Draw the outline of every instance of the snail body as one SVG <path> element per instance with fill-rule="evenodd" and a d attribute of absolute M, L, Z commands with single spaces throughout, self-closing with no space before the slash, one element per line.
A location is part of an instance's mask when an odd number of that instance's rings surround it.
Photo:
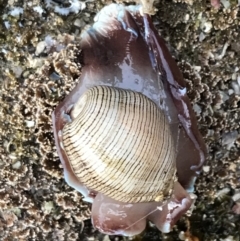
<path fill-rule="evenodd" d="M 96 17 L 96 21 L 90 29 L 82 33 L 80 42 L 81 54 L 78 60 L 83 67 L 79 82 L 73 90 L 56 108 L 53 114 L 54 134 L 58 153 L 64 169 L 64 177 L 68 184 L 82 193 L 86 201 L 92 202 L 92 224 L 104 233 L 131 236 L 143 231 L 148 220 L 152 221 L 162 232 L 169 232 L 176 221 L 190 208 L 192 201 L 188 192 L 193 192 L 194 182 L 205 160 L 206 148 L 197 127 L 196 119 L 189 100 L 186 94 L 186 88 L 182 75 L 163 41 L 154 28 L 149 15 L 145 14 L 141 15 L 139 6 L 126 6 L 115 4 L 111 4 L 100 11 Z M 177 170 L 177 179 L 175 174 Z"/>

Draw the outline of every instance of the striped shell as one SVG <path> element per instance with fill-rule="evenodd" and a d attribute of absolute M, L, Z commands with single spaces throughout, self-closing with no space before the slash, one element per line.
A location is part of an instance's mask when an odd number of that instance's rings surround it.
<path fill-rule="evenodd" d="M 156 201 L 160 201 L 168 197 L 171 193 L 175 175 L 175 147 L 168 121 L 163 112 L 158 108 L 156 104 L 144 95 L 140 93 L 113 87 L 103 86 L 96 86 L 86 91 L 77 102 L 70 114 L 73 120 L 65 125 L 63 132 L 63 145 L 73 171 L 79 180 L 90 189 L 100 192 L 116 200 L 130 203 Z"/>

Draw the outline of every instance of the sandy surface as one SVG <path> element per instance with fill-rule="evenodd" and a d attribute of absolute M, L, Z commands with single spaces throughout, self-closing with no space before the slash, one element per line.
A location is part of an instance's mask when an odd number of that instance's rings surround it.
<path fill-rule="evenodd" d="M 62 169 L 55 149 L 51 124 L 51 112 L 60 100 L 73 88 L 80 70 L 73 60 L 79 34 L 85 26 L 92 23 L 94 15 L 105 5 L 112 1 L 92 2 L 81 5 L 84 9 L 75 13 L 67 1 L 51 2 L 10 0 L 12 1 L 1 1 L 0 64 L 0 191 L 0 241 L 23 240 L 114 240 L 130 240 L 129 238 L 110 237 L 100 234 L 91 227 L 89 205 L 83 202 L 81 195 L 66 185 L 62 177 Z M 237 0 L 233 1 L 222 0 L 220 6 L 213 1 L 214 8 L 209 1 L 166 1 L 156 4 L 157 12 L 153 19 L 157 28 L 167 42 L 183 73 L 189 89 L 188 93 L 199 120 L 199 127 L 207 144 L 209 152 L 208 159 L 196 184 L 196 194 L 198 198 L 192 216 L 183 218 L 169 235 L 163 235 L 153 227 L 148 226 L 147 232 L 131 240 L 185 240 L 216 240 L 235 241 L 240 240 L 240 182 L 240 161 L 239 157 L 240 147 L 239 125 L 240 121 L 240 14 Z M 68 72 L 63 68 L 66 62 L 71 67 Z M 68 16 L 60 15 L 64 8 Z"/>

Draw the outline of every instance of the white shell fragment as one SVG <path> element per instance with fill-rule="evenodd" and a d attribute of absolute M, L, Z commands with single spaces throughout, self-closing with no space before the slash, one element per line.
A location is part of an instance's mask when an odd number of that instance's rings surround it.
<path fill-rule="evenodd" d="M 175 179 L 175 147 L 168 121 L 164 114 L 154 102 L 141 93 L 105 86 L 96 86 L 85 92 L 75 105 L 70 114 L 73 121 L 66 124 L 63 130 L 63 145 L 73 171 L 79 180 L 90 189 L 100 192 L 116 200 L 130 203 L 156 201 L 160 201 L 168 197 L 171 193 Z"/>

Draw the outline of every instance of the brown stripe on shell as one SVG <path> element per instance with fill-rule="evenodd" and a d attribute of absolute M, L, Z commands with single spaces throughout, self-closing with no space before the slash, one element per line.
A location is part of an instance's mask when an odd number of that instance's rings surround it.
<path fill-rule="evenodd" d="M 63 132 L 63 145 L 75 175 L 89 188 L 101 192 L 110 197 L 117 200 L 130 203 L 145 202 L 162 199 L 165 195 L 167 197 L 171 191 L 175 175 L 175 147 L 168 122 L 163 112 L 159 109 L 155 103 L 141 93 L 131 91 L 107 86 L 97 86 L 86 91 L 75 105 L 71 114 L 73 121 L 65 125 Z"/>

